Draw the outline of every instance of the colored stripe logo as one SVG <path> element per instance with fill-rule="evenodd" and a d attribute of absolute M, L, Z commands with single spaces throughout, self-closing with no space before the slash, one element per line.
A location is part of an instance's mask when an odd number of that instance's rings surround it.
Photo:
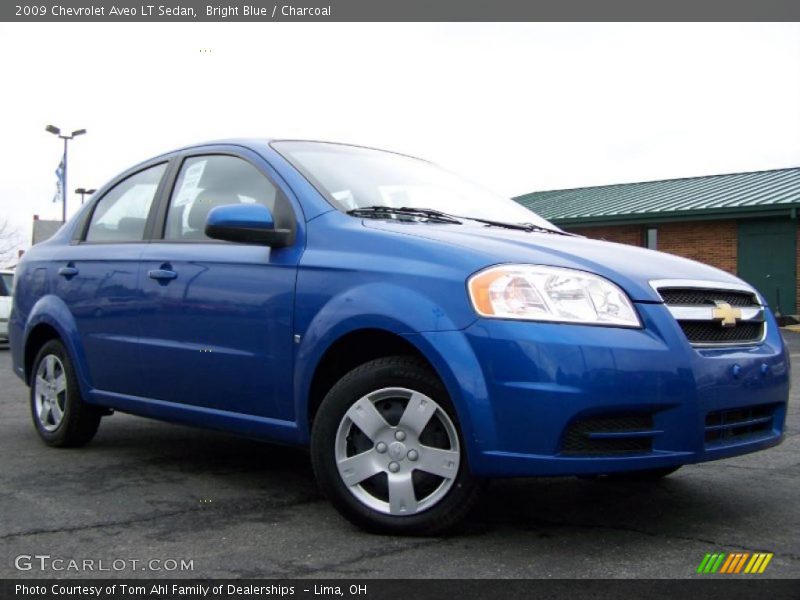
<path fill-rule="evenodd" d="M 775 554 L 771 553 L 752 553 L 743 552 L 741 553 L 707 553 L 696 570 L 698 574 L 738 574 L 742 573 L 747 574 L 760 574 L 764 572 Z"/>

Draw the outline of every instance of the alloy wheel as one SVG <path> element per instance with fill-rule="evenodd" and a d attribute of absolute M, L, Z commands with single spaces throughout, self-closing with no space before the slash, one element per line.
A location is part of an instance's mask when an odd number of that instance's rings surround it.
<path fill-rule="evenodd" d="M 429 396 L 407 388 L 391 387 L 372 392 L 358 399 L 345 414 L 338 427 L 335 440 L 335 459 L 340 477 L 354 497 L 371 509 L 394 516 L 414 515 L 432 507 L 447 495 L 459 472 L 460 450 L 458 435 L 452 421 L 445 411 Z"/>
<path fill-rule="evenodd" d="M 34 396 L 36 416 L 41 426 L 48 432 L 53 432 L 60 426 L 63 420 L 67 399 L 67 379 L 63 363 L 58 357 L 52 354 L 48 354 L 40 362 L 36 374 L 34 385 Z"/>

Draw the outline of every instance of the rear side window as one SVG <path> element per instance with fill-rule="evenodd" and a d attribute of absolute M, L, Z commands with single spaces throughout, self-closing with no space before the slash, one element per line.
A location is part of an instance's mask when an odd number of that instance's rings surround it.
<path fill-rule="evenodd" d="M 237 157 L 224 155 L 207 155 L 188 158 L 184 162 L 174 189 L 167 215 L 164 234 L 164 240 L 209 240 L 204 231 L 208 213 L 216 206 L 244 203 L 262 204 L 270 210 L 278 227 L 290 227 L 293 214 L 286 198 L 282 195 L 277 187 L 250 163 Z"/>
<path fill-rule="evenodd" d="M 166 168 L 166 162 L 144 170 L 124 180 L 105 194 L 95 207 L 86 236 L 86 242 L 126 242 L 141 241 L 143 238 L 146 221 L 160 181 Z"/>

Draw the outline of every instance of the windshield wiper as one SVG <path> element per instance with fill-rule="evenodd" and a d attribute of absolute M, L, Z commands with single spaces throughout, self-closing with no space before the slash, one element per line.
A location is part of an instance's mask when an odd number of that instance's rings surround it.
<path fill-rule="evenodd" d="M 461 224 L 460 220 L 452 215 L 431 209 L 403 207 L 390 207 L 373 205 L 375 206 L 360 207 L 348 210 L 347 214 L 358 217 L 379 218 L 401 216 L 420 218 L 433 222 L 455 224 Z"/>
<path fill-rule="evenodd" d="M 400 215 L 424 218 L 434 222 L 461 224 L 463 220 L 469 220 L 492 226 L 528 232 L 537 232 L 571 236 L 566 232 L 530 223 L 515 223 L 451 214 L 433 209 L 414 207 L 401 207 L 369 206 L 348 210 L 347 214 L 355 216 L 362 216 L 380 218 L 384 216 Z"/>
<path fill-rule="evenodd" d="M 433 213 L 439 216 L 449 217 L 454 219 L 475 221 L 489 226 L 493 226 L 529 232 L 533 232 L 548 233 L 562 235 L 571 235 L 569 233 L 554 229 L 549 228 L 531 223 L 514 223 L 474 217 L 458 215 L 454 215 L 431 209 L 414 209 L 404 208 L 403 210 L 413 210 L 424 211 L 429 213 Z"/>
<path fill-rule="evenodd" d="M 532 223 L 519 223 L 519 225 L 525 226 L 529 232 L 537 232 L 576 237 L 576 234 L 570 233 L 562 230 L 546 227 L 541 225 L 537 225 Z"/>
<path fill-rule="evenodd" d="M 501 227 L 520 231 L 546 233 L 561 235 L 570 235 L 572 234 L 558 230 L 545 227 L 531 223 L 514 223 L 480 218 L 468 217 L 458 217 L 472 220 L 481 223 L 491 226 Z"/>

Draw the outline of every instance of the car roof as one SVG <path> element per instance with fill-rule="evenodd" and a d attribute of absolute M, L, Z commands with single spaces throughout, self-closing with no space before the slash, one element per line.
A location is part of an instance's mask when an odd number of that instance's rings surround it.
<path fill-rule="evenodd" d="M 251 138 L 227 138 L 210 140 L 203 142 L 194 143 L 179 147 L 152 157 L 145 162 L 173 154 L 203 147 L 221 145 L 231 145 L 240 146 L 251 150 L 257 152 L 273 142 L 304 142 L 322 144 L 327 144 L 372 150 L 405 156 L 419 160 L 425 160 L 418 157 L 386 149 L 352 143 L 314 139 L 288 138 L 253 137 Z"/>
<path fill-rule="evenodd" d="M 225 138 L 210 140 L 189 144 L 172 149 L 153 156 L 147 160 L 153 160 L 173 154 L 202 147 L 220 145 L 236 145 L 255 150 L 276 140 L 272 138 Z"/>

